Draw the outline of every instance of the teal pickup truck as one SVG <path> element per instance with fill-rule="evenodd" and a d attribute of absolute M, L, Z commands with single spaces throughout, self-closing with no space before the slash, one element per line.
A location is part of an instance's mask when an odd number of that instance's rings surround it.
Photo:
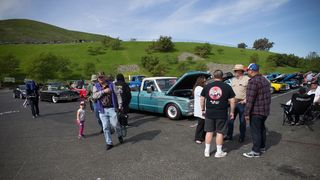
<path fill-rule="evenodd" d="M 165 114 L 169 118 L 174 120 L 179 119 L 183 116 L 189 116 L 193 115 L 193 96 L 192 90 L 197 78 L 201 76 L 211 77 L 210 73 L 199 71 L 195 71 L 184 74 L 181 78 L 173 77 L 154 77 L 144 78 L 141 85 L 139 91 L 131 91 L 132 97 L 129 107 L 134 110 L 138 110 Z"/>

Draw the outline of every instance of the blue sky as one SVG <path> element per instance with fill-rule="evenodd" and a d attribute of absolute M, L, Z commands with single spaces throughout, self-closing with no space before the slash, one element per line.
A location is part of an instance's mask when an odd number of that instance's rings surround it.
<path fill-rule="evenodd" d="M 51 24 L 68 29 L 101 34 L 113 36 L 125 40 L 132 38 L 139 40 L 155 40 L 161 35 L 171 36 L 174 41 L 192 41 L 207 42 L 232 46 L 237 46 L 238 43 L 245 42 L 250 48 L 256 39 L 265 37 L 276 44 L 270 51 L 281 53 L 294 54 L 304 58 L 310 51 L 320 52 L 320 1 L 316 0 L 116 0 L 44 0 L 0 0 L 0 19 L 11 19 L 15 18 L 24 19 L 31 19 Z"/>

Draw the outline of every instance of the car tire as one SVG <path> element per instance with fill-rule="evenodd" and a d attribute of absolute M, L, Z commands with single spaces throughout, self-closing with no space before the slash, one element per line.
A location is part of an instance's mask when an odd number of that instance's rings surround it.
<path fill-rule="evenodd" d="M 276 92 L 274 87 L 271 87 L 270 90 L 271 95 L 272 94 Z"/>
<path fill-rule="evenodd" d="M 58 101 L 57 97 L 56 96 L 52 96 L 51 98 L 53 103 L 57 103 Z"/>
<path fill-rule="evenodd" d="M 167 105 L 165 109 L 165 113 L 168 118 L 172 120 L 177 120 L 181 118 L 181 112 L 179 108 L 176 104 L 171 103 Z"/>

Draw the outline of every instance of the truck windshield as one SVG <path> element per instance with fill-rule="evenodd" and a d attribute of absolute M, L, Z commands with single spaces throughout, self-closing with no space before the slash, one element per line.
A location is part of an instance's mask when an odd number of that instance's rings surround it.
<path fill-rule="evenodd" d="M 175 78 L 173 79 L 157 79 L 156 81 L 158 85 L 162 92 L 163 91 L 167 91 L 176 83 L 177 79 Z"/>

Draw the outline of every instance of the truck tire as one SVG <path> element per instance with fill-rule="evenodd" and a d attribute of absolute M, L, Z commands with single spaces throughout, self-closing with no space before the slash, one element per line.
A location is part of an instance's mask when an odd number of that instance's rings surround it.
<path fill-rule="evenodd" d="M 181 118 L 181 112 L 179 108 L 176 104 L 171 103 L 167 105 L 165 109 L 165 113 L 168 118 L 172 120 L 177 120 Z"/>

